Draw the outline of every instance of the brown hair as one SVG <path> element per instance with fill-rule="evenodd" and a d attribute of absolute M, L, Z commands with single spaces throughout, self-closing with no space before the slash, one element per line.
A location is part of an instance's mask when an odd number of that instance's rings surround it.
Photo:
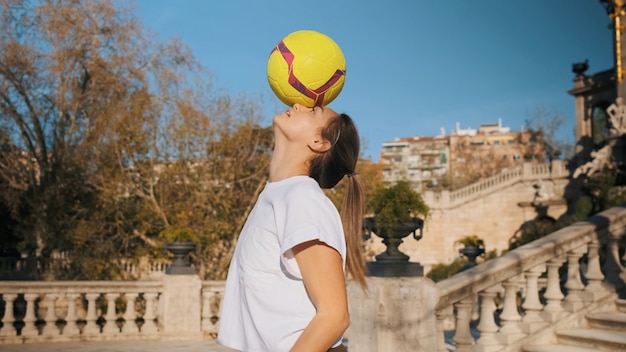
<path fill-rule="evenodd" d="M 360 153 L 360 142 L 358 132 L 351 118 L 345 114 L 341 114 L 332 120 L 321 132 L 321 136 L 331 142 L 331 147 L 327 152 L 319 154 L 311 162 L 309 176 L 315 179 L 321 187 L 326 189 L 334 187 L 343 177 L 347 175 L 347 190 L 340 213 L 346 238 L 347 253 L 346 262 L 346 268 L 348 272 L 362 287 L 366 287 L 365 276 L 365 265 L 362 246 L 362 221 L 364 205 L 364 197 L 362 187 L 355 170 Z"/>

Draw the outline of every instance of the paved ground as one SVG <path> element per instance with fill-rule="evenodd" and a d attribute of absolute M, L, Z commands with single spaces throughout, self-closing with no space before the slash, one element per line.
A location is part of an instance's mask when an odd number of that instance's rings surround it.
<path fill-rule="evenodd" d="M 126 341 L 122 342 L 99 342 L 65 343 L 33 344 L 7 345 L 0 345 L 0 351 L 5 352 L 234 352 L 235 350 L 229 349 L 222 346 L 216 345 L 215 341 Z"/>

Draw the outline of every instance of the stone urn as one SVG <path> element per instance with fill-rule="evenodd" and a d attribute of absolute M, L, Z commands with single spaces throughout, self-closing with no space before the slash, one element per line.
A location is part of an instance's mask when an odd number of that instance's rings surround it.
<path fill-rule="evenodd" d="M 165 243 L 164 247 L 168 252 L 172 253 L 174 257 L 170 266 L 166 269 L 166 274 L 175 275 L 188 275 L 195 274 L 195 271 L 191 264 L 189 257 L 189 254 L 196 250 L 196 244 L 192 242 L 168 242 L 170 243 Z"/>
<path fill-rule="evenodd" d="M 371 276 L 394 277 L 399 276 L 423 276 L 423 268 L 420 263 L 413 262 L 409 262 L 409 256 L 400 251 L 399 247 L 405 237 L 412 235 L 415 240 L 419 240 L 422 238 L 424 221 L 416 217 L 398 224 L 390 228 L 376 226 L 375 217 L 366 217 L 363 222 L 363 235 L 365 240 L 371 238 L 371 233 L 374 233 L 383 238 L 382 243 L 386 245 L 386 250 L 375 257 L 376 261 L 367 263 L 368 274 Z"/>
<path fill-rule="evenodd" d="M 468 258 L 468 263 L 458 270 L 460 272 L 466 270 L 473 267 L 477 265 L 476 260 L 479 256 L 482 256 L 485 252 L 484 246 L 480 245 L 466 244 L 463 248 L 459 249 L 459 253 L 464 256 Z"/>

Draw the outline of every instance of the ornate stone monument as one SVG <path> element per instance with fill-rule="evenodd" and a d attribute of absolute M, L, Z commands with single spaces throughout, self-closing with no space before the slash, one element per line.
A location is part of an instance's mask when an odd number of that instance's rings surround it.
<path fill-rule="evenodd" d="M 617 97 L 615 102 L 608 107 L 606 111 L 609 116 L 610 128 L 610 136 L 605 145 L 599 149 L 591 152 L 591 160 L 580 166 L 573 172 L 573 177 L 577 178 L 582 175 L 590 176 L 607 166 L 615 168 L 615 164 L 623 164 L 626 154 L 624 139 L 626 136 L 626 108 L 621 97 Z"/>

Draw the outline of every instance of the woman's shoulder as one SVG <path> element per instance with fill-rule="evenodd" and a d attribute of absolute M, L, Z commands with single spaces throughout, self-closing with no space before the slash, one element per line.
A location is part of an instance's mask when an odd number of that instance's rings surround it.
<path fill-rule="evenodd" d="M 322 199 L 326 197 L 325 194 L 317 182 L 313 178 L 309 177 L 304 177 L 293 183 L 289 192 L 291 194 L 299 196 L 304 197 L 304 196 L 313 197 L 317 199 Z"/>
<path fill-rule="evenodd" d="M 304 202 L 318 204 L 324 202 L 327 197 L 319 185 L 313 178 L 306 176 L 295 176 L 278 182 L 268 184 L 268 189 L 272 199 L 277 200 L 282 202 L 286 201 L 289 203 L 302 203 Z"/>
<path fill-rule="evenodd" d="M 271 182 L 266 185 L 266 189 L 277 192 L 288 192 L 290 193 L 295 191 L 300 192 L 320 192 L 321 190 L 318 183 L 312 178 L 308 176 L 301 175 L 297 176 L 293 176 L 279 181 Z"/>

